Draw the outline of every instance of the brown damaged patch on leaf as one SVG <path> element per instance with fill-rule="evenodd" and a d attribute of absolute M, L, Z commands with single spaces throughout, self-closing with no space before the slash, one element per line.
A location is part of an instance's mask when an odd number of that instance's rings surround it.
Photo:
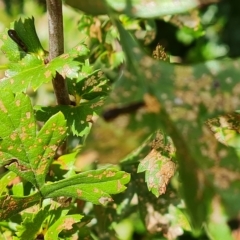
<path fill-rule="evenodd" d="M 236 113 L 231 113 L 233 114 L 229 114 L 217 117 L 218 118 L 209 119 L 206 123 L 207 125 L 214 134 L 214 135 L 218 141 L 228 146 L 231 141 L 240 133 L 240 114 Z"/>
<path fill-rule="evenodd" d="M 14 165 L 15 165 L 15 168 L 17 168 L 22 171 L 29 171 L 30 169 L 28 167 L 21 164 L 19 162 L 17 159 L 12 159 L 10 163 L 4 166 L 8 167 Z"/>
<path fill-rule="evenodd" d="M 9 214 L 6 212 L 14 211 L 14 208 L 15 210 L 18 206 L 17 202 L 10 196 L 8 194 L 3 201 L 1 208 L 6 210 L 1 213 L 0 214 L 0 218 L 1 218 L 5 219 L 6 215 L 5 217 L 4 213 L 7 214 Z"/>
<path fill-rule="evenodd" d="M 117 174 L 113 171 L 107 171 L 103 172 L 103 175 L 106 175 L 106 177 L 113 177 Z"/>
<path fill-rule="evenodd" d="M 215 166 L 209 170 L 210 175 L 213 175 L 214 181 L 214 186 L 215 186 L 220 189 L 228 189 L 231 185 L 232 182 L 239 181 L 240 179 L 240 174 L 239 172 L 235 172 L 226 168 Z"/>
<path fill-rule="evenodd" d="M 144 96 L 144 100 L 146 107 L 147 111 L 150 112 L 155 113 L 159 113 L 161 109 L 161 107 L 160 103 L 157 98 L 149 94 L 145 94 Z"/>
<path fill-rule="evenodd" d="M 117 191 L 119 192 L 124 188 L 126 187 L 122 184 L 121 185 L 121 181 L 119 179 L 117 182 Z"/>
<path fill-rule="evenodd" d="M 162 214 L 158 211 L 155 210 L 153 206 L 149 203 L 146 204 L 147 213 L 145 219 L 145 223 L 147 228 L 149 232 L 153 234 L 158 232 L 162 232 L 164 236 L 165 237 L 170 240 L 176 239 L 179 236 L 183 234 L 183 229 L 177 224 L 176 224 L 172 226 L 171 221 L 170 217 L 169 219 L 169 214 Z"/>
<path fill-rule="evenodd" d="M 83 91 L 89 87 L 91 87 L 98 83 L 98 81 L 97 81 L 95 76 L 93 75 L 90 77 L 84 82 L 84 86 L 82 87 L 82 91 Z"/>
<path fill-rule="evenodd" d="M 138 171 L 140 172 L 145 171 L 145 176 L 147 184 L 149 189 L 153 191 L 154 194 L 158 196 L 164 194 L 166 191 L 168 183 L 175 173 L 176 167 L 175 163 L 171 159 L 175 152 L 175 148 L 170 140 L 165 139 L 164 135 L 159 131 L 157 131 L 151 145 L 152 149 L 149 153 L 140 163 Z"/>
<path fill-rule="evenodd" d="M 65 64 L 62 69 L 60 73 L 60 75 L 62 75 L 65 80 L 66 76 L 71 75 L 73 71 L 72 70 L 69 66 L 70 65 Z"/>
<path fill-rule="evenodd" d="M 98 201 L 99 201 L 100 204 L 105 206 L 106 205 L 111 202 L 113 202 L 113 199 L 109 197 L 100 197 Z"/>
<path fill-rule="evenodd" d="M 4 112 L 5 113 L 7 113 L 8 112 L 3 102 L 1 100 L 0 102 L 0 110 Z"/>
<path fill-rule="evenodd" d="M 67 59 L 71 56 L 67 53 L 63 54 L 60 56 L 60 58 L 65 59 Z"/>
<path fill-rule="evenodd" d="M 78 197 L 82 197 L 82 190 L 78 189 L 77 188 L 77 193 Z"/>
<path fill-rule="evenodd" d="M 51 77 L 52 73 L 50 70 L 47 70 L 44 74 L 45 77 L 47 78 Z"/>
<path fill-rule="evenodd" d="M 163 156 L 157 151 L 155 149 L 151 149 L 153 150 L 145 157 L 141 163 L 144 164 L 148 165 L 147 170 L 145 171 L 149 171 L 149 177 L 147 182 L 149 189 L 157 189 L 159 194 L 160 195 L 164 194 L 166 191 L 167 186 L 170 180 L 173 176 L 175 172 L 176 167 L 175 163 L 171 161 L 167 158 Z"/>
<path fill-rule="evenodd" d="M 74 218 L 70 218 L 70 217 L 66 219 L 65 218 L 63 225 L 62 223 L 59 227 L 58 225 L 57 231 L 60 231 L 64 229 L 68 230 L 72 229 L 72 225 L 76 223 L 76 220 Z"/>

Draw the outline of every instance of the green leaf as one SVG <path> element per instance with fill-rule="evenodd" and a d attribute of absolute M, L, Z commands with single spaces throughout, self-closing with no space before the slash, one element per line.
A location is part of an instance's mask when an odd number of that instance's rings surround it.
<path fill-rule="evenodd" d="M 73 224 L 79 223 L 82 218 L 83 218 L 83 215 L 77 214 L 71 214 L 73 215 L 62 216 L 58 219 L 56 221 L 53 225 L 50 226 L 46 233 L 44 237 L 45 240 L 49 240 L 58 239 L 58 236 L 61 231 L 66 230 L 70 230 L 73 228 Z"/>
<path fill-rule="evenodd" d="M 102 109 L 104 102 L 105 97 L 110 90 L 109 82 L 107 78 L 103 75 L 102 71 L 98 70 L 90 74 L 85 77 L 79 76 L 78 79 L 69 80 L 68 83 L 69 93 L 75 97 L 75 102 L 76 106 L 65 106 L 45 107 L 37 106 L 35 107 L 37 119 L 40 121 L 46 121 L 54 114 L 60 111 L 62 112 L 67 120 L 67 125 L 69 130 L 73 135 L 80 136 L 84 136 L 88 135 L 90 129 L 95 117 L 99 114 Z M 81 73 L 82 76 L 85 73 Z"/>
<path fill-rule="evenodd" d="M 74 61 L 75 58 L 79 56 L 84 56 L 88 53 L 88 49 L 83 45 L 81 45 L 74 48 L 68 52 L 54 59 L 49 63 L 45 65 L 44 62 L 35 55 L 27 54 L 20 62 L 16 63 L 11 63 L 7 72 L 6 73 L 7 77 L 3 78 L 0 83 L 0 88 L 6 88 L 10 89 L 14 92 L 21 92 L 26 90 L 30 86 L 35 90 L 42 84 L 51 81 L 57 72 L 61 74 L 64 78 L 68 77 L 73 78 L 78 76 L 79 64 L 77 61 Z"/>
<path fill-rule="evenodd" d="M 69 93 L 73 95 L 74 96 L 76 101 L 76 105 L 79 105 L 81 99 L 89 100 L 93 100 L 93 99 L 98 97 L 107 95 L 110 91 L 110 86 L 109 81 L 105 76 L 101 70 L 97 70 L 89 74 L 86 73 L 87 76 L 83 76 L 86 74 L 82 71 L 78 79 L 68 80 L 68 85 Z M 84 67 L 81 69 L 84 70 Z"/>
<path fill-rule="evenodd" d="M 23 221 L 21 225 L 17 227 L 17 236 L 21 239 L 25 239 L 32 240 L 36 239 L 38 233 L 41 228 L 43 223 L 45 220 L 49 215 L 50 204 L 43 209 L 38 210 L 37 213 L 34 212 L 27 214 L 25 212 Z"/>
<path fill-rule="evenodd" d="M 120 14 L 126 14 L 132 17 L 148 18 L 159 17 L 161 16 L 182 13 L 197 7 L 202 3 L 196 0 L 183 0 L 179 1 L 169 0 L 154 0 L 148 3 L 146 3 L 140 0 L 121 0 L 117 1 L 111 0 L 106 0 L 107 4 L 115 11 Z M 66 0 L 66 4 L 85 12 L 89 14 L 94 14 L 92 15 L 101 14 L 107 14 L 108 12 L 103 0 L 96 0 L 93 2 L 87 2 L 83 0 L 74 1 L 72 0 Z"/>
<path fill-rule="evenodd" d="M 44 184 L 45 178 L 58 146 L 62 142 L 66 135 L 66 123 L 62 113 L 58 113 L 49 119 L 48 121 L 37 134 L 36 124 L 30 99 L 27 95 L 21 94 L 12 95 L 14 94 L 4 90 L 0 97 L 0 118 L 1 122 L 0 129 L 0 135 L 1 139 L 0 146 L 0 157 L 1 155 L 0 165 L 7 165 L 7 168 L 29 181 L 34 185 L 38 187 Z"/>
<path fill-rule="evenodd" d="M 3 42 L 3 44 L 1 48 L 5 54 L 8 59 L 12 62 L 17 62 L 27 55 L 27 53 L 35 54 L 39 59 L 43 59 L 43 58 L 46 54 L 46 52 L 42 47 L 38 37 L 36 31 L 34 24 L 34 18 L 27 18 L 23 20 L 21 19 L 12 23 L 11 24 L 11 30 L 16 32 L 13 34 L 16 35 L 25 46 L 27 49 L 26 53 L 14 40 L 10 38 L 8 33 L 8 29 L 7 29 L 2 33 L 0 37 Z"/>
<path fill-rule="evenodd" d="M 67 125 L 72 134 L 78 136 L 85 136 L 88 134 L 91 127 L 91 123 L 93 122 L 94 117 L 98 114 L 101 109 L 104 102 L 104 98 L 100 97 L 97 98 L 92 100 L 88 102 L 82 103 L 78 106 L 65 106 L 45 107 L 41 107 L 39 106 L 35 107 L 37 119 L 40 121 L 46 121 L 50 117 L 56 113 L 60 111 L 62 112 L 67 120 Z"/>
<path fill-rule="evenodd" d="M 99 170 L 89 171 L 81 173 L 67 179 L 62 180 L 55 182 L 51 184 L 45 185 L 41 188 L 42 195 L 46 198 L 60 197 L 61 196 L 72 197 L 85 200 L 97 204 L 106 205 L 107 203 L 112 201 L 110 194 L 116 194 L 122 192 L 127 188 L 124 185 L 128 183 L 130 179 L 130 175 L 128 173 L 114 169 L 101 169 Z"/>
<path fill-rule="evenodd" d="M 1 220 L 8 219 L 12 216 L 23 210 L 32 206 L 40 202 L 41 198 L 41 194 L 38 192 L 31 195 L 23 197 L 13 196 L 7 195 L 0 197 L 0 218 Z"/>
<path fill-rule="evenodd" d="M 233 237 L 230 229 L 227 223 L 227 217 L 225 213 L 222 205 L 220 201 L 219 197 L 215 197 L 212 202 L 211 209 L 211 214 L 210 214 L 206 228 L 207 228 L 207 233 L 211 240 L 212 239 L 217 239 L 234 240 L 234 237 Z"/>
<path fill-rule="evenodd" d="M 12 180 L 16 178 L 17 175 L 13 172 L 12 171 L 9 171 L 5 172 L 5 173 L 1 175 L 0 182 L 0 197 L 4 192 L 8 192 L 8 190 L 6 189 L 9 184 L 10 184 Z"/>
<path fill-rule="evenodd" d="M 7 31 L 8 33 L 8 29 L 4 29 L 6 30 L 4 32 L 0 34 L 0 39 L 2 40 L 3 44 L 1 47 L 1 49 L 6 56 L 9 60 L 9 61 L 13 62 L 17 62 L 21 60 L 25 55 L 26 57 L 26 53 L 22 51 L 14 41 L 9 38 Z"/>
<path fill-rule="evenodd" d="M 28 52 L 33 53 L 34 53 L 39 56 L 44 56 L 45 53 L 43 47 L 42 47 L 38 37 L 36 31 L 34 23 L 34 18 L 32 17 L 33 18 L 29 18 L 23 19 L 25 20 L 19 19 L 19 20 L 14 22 L 14 29 L 17 33 L 19 37 L 25 44 L 27 46 Z"/>

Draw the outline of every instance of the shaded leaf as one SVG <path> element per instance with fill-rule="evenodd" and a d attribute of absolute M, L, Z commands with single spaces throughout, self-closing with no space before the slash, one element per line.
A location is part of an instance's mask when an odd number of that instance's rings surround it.
<path fill-rule="evenodd" d="M 13 62 L 17 62 L 27 54 L 25 53 L 30 53 L 34 54 L 39 57 L 38 58 L 43 60 L 43 58 L 46 54 L 46 53 L 42 47 L 38 37 L 36 31 L 34 24 L 34 19 L 33 17 L 31 18 L 27 18 L 23 20 L 21 19 L 12 23 L 10 31 L 7 28 L 5 31 L 1 36 L 1 40 L 2 40 L 4 44 L 1 48 L 9 60 Z M 11 37 L 13 35 L 12 39 L 9 35 L 10 33 Z M 20 40 L 20 44 L 18 43 Z M 23 44 L 24 48 L 22 46 Z"/>
<path fill-rule="evenodd" d="M 154 0 L 150 1 L 132 0 L 121 0 L 117 1 L 111 0 L 106 0 L 107 4 L 114 10 L 120 14 L 126 14 L 132 17 L 152 18 L 166 15 L 170 15 L 188 11 L 189 10 L 199 6 L 202 1 L 192 0 L 183 0 L 179 1 L 169 0 Z M 96 15 L 99 14 L 108 14 L 107 8 L 104 4 L 104 1 L 100 0 L 95 0 L 93 4 L 93 2 L 88 2 L 81 0 L 76 1 L 70 0 L 66 0 L 66 3 L 71 6 L 87 13 Z M 203 1 L 205 4 L 212 1 Z"/>
<path fill-rule="evenodd" d="M 207 232 L 210 238 L 213 239 L 219 239 L 234 240 L 229 227 L 227 223 L 227 216 L 225 215 L 223 207 L 220 201 L 219 197 L 215 197 L 212 202 L 211 207 L 211 212 L 209 218 L 209 220 L 207 226 Z"/>
<path fill-rule="evenodd" d="M 68 85 L 69 93 L 73 95 L 74 96 L 76 101 L 76 105 L 79 105 L 81 99 L 91 100 L 95 98 L 100 96 L 104 96 L 108 94 L 110 90 L 109 80 L 107 79 L 101 70 L 96 70 L 90 74 L 82 72 L 81 72 L 80 76 L 76 79 L 73 79 L 68 81 Z M 84 70 L 84 66 L 83 69 L 81 70 Z"/>
<path fill-rule="evenodd" d="M 181 201 L 177 192 L 169 185 L 165 193 L 157 198 L 149 191 L 144 179 L 145 179 L 144 173 L 137 173 L 137 164 L 135 163 L 130 164 L 126 161 L 121 163 L 124 170 L 131 173 L 132 177 L 130 182 L 128 185 L 128 190 L 134 194 L 137 194 L 138 199 L 137 204 L 140 214 L 140 216 L 147 230 L 151 233 L 157 233 L 161 232 L 164 234 L 174 234 L 181 235 L 183 229 L 189 230 L 189 224 L 186 217 L 183 213 L 179 213 L 176 209 L 181 208 L 180 205 Z"/>
<path fill-rule="evenodd" d="M 19 20 L 14 22 L 14 29 L 17 33 L 20 39 L 24 42 L 27 47 L 27 51 L 31 53 L 34 53 L 39 56 L 43 57 L 45 54 L 45 52 L 42 46 L 41 45 L 39 38 L 38 38 L 34 24 L 34 18 L 32 17 L 33 18 L 29 18 L 23 19 L 25 20 L 19 19 Z"/>
<path fill-rule="evenodd" d="M 1 197 L 0 198 L 0 219 L 2 220 L 7 219 L 21 211 L 38 203 L 41 199 L 41 195 L 38 191 L 37 193 L 27 196 L 23 197 L 6 195 Z"/>

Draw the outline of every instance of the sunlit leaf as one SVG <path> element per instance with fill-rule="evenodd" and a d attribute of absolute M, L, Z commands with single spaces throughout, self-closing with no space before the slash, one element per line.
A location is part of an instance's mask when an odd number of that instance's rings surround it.
<path fill-rule="evenodd" d="M 66 123 L 62 113 L 58 113 L 49 119 L 49 120 L 37 134 L 36 124 L 30 98 L 24 94 L 14 94 L 5 90 L 0 97 L 0 121 L 1 119 L 0 132 L 1 141 L 0 144 L 0 153 L 1 157 L 0 164 L 4 165 L 12 171 L 29 181 L 34 185 L 39 187 L 45 182 L 45 178 L 56 151 L 60 143 L 62 142 L 66 135 Z"/>
<path fill-rule="evenodd" d="M 7 187 L 11 182 L 12 180 L 16 178 L 17 175 L 13 172 L 12 171 L 8 171 L 1 175 L 0 184 L 0 195 L 3 195 L 1 194 L 8 191 L 6 189 Z"/>
<path fill-rule="evenodd" d="M 26 239 L 36 239 L 38 233 L 41 229 L 43 223 L 46 218 L 47 218 L 49 214 L 50 204 L 43 209 L 39 209 L 36 213 L 34 211 L 27 214 L 25 212 L 24 217 L 22 224 L 17 228 L 17 235 L 19 238 Z"/>
<path fill-rule="evenodd" d="M 154 136 L 154 138 L 151 144 L 151 150 L 148 154 L 140 163 L 138 167 L 138 172 L 142 172 L 145 171 L 145 176 L 148 187 L 151 192 L 157 197 L 160 195 L 165 193 L 168 183 L 175 173 L 176 165 L 172 160 L 172 157 L 175 151 L 173 144 L 166 138 L 164 136 L 159 130 Z"/>
<path fill-rule="evenodd" d="M 60 111 L 63 113 L 67 120 L 67 125 L 72 134 L 78 136 L 84 136 L 88 134 L 91 127 L 91 125 L 94 121 L 94 119 L 101 109 L 104 102 L 104 98 L 100 97 L 97 98 L 92 100 L 88 102 L 82 103 L 78 106 L 65 106 L 45 107 L 41 107 L 39 106 L 34 108 L 37 110 L 37 119 L 40 121 L 46 121 L 52 116 L 58 112 Z"/>
<path fill-rule="evenodd" d="M 36 55 L 28 54 L 19 62 L 10 64 L 9 68 L 6 72 L 6 77 L 1 80 L 0 85 L 1 88 L 6 88 L 10 89 L 14 92 L 19 92 L 26 91 L 27 88 L 31 86 L 35 90 L 42 84 L 51 81 L 57 72 L 61 74 L 64 78 L 68 77 L 73 78 L 78 76 L 78 71 L 80 68 L 78 62 L 73 60 L 77 57 L 85 55 L 88 53 L 88 49 L 83 45 L 81 45 L 74 48 L 68 53 L 66 53 L 54 59 L 49 63 L 45 64 L 42 59 L 39 59 Z"/>
<path fill-rule="evenodd" d="M 73 224 L 79 223 L 80 221 L 83 217 L 83 215 L 77 214 L 71 214 L 73 215 L 69 215 L 63 216 L 56 220 L 56 221 L 47 231 L 44 237 L 44 239 L 48 240 L 57 239 L 60 232 L 64 230 L 70 230 L 73 228 Z"/>
<path fill-rule="evenodd" d="M 42 195 L 46 198 L 50 198 L 62 196 L 72 197 L 89 201 L 95 204 L 102 205 L 106 205 L 107 203 L 112 201 L 110 194 L 116 194 L 122 192 L 127 188 L 124 185 L 128 183 L 130 179 L 130 175 L 128 173 L 114 169 L 100 169 L 102 170 L 89 171 L 81 173 L 69 178 L 43 186 L 41 190 Z"/>

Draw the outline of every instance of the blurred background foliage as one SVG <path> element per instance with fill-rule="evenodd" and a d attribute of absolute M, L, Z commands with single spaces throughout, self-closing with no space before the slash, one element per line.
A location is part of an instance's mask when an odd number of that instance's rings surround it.
<path fill-rule="evenodd" d="M 240 30 L 238 27 L 240 23 L 240 18 L 239 14 L 240 6 L 239 1 L 235 0 L 223 0 L 216 3 L 206 5 L 197 10 L 193 10 L 187 13 L 173 16 L 167 16 L 157 19 L 137 19 L 133 20 L 123 16 L 121 20 L 126 28 L 134 31 L 137 38 L 141 40 L 146 48 L 150 53 L 154 50 L 158 43 L 164 47 L 166 52 L 173 56 L 173 61 L 185 63 L 191 63 L 226 57 L 238 57 L 240 53 L 239 43 L 240 39 Z M 64 5 L 65 50 L 67 50 L 75 45 L 80 41 L 89 37 L 88 42 L 91 49 L 92 63 L 97 59 L 97 64 L 102 64 L 108 67 L 115 68 L 119 66 L 122 60 L 122 56 L 119 52 L 120 47 L 115 40 L 117 36 L 117 32 L 112 26 L 107 16 L 93 16 L 81 14 L 73 10 L 70 6 Z M 14 20 L 26 16 L 34 16 L 37 32 L 45 49 L 48 49 L 48 36 L 46 10 L 46 5 L 44 0 L 33 1 L 29 0 L 15 0 L 11 1 L 5 0 L 0 0 L 0 32 Z M 4 56 L 1 54 L 0 62 L 4 63 Z M 78 25 L 79 31 L 76 31 L 74 25 Z M 108 64 L 105 62 L 108 57 Z"/>
<path fill-rule="evenodd" d="M 130 19 L 125 16 L 121 16 L 121 20 L 126 29 L 130 30 L 139 40 L 147 52 L 151 55 L 158 44 L 165 48 L 166 53 L 170 55 L 170 61 L 178 63 L 189 64 L 206 61 L 207 60 L 225 58 L 235 58 L 240 56 L 240 4 L 239 0 L 223 0 L 216 3 L 202 6 L 201 8 L 190 11 L 186 13 L 172 16 L 167 16 L 157 19 Z M 97 68 L 103 69 L 107 74 L 111 81 L 115 81 L 121 74 L 124 56 L 118 41 L 118 32 L 112 24 L 107 16 L 92 16 L 77 12 L 68 6 L 64 6 L 63 10 L 65 39 L 65 48 L 67 51 L 83 40 L 87 43 L 91 51 L 89 61 Z M 37 32 L 44 49 L 48 50 L 48 32 L 45 0 L 34 1 L 30 0 L 0 0 L 0 32 L 4 31 L 5 27 L 9 27 L 10 23 L 16 19 L 27 16 L 29 17 L 34 16 Z M 147 234 L 145 228 L 140 220 L 138 213 L 132 213 L 128 218 L 112 226 L 119 235 L 119 239 L 127 240 L 134 239 L 166 239 L 158 234 L 156 236 Z M 50 83 L 43 86 L 45 87 L 39 89 L 39 94 L 33 95 L 37 104 L 44 104 L 44 100 L 49 99 L 53 99 L 52 89 Z M 177 238 L 189 240 L 194 239 L 204 240 L 210 239 L 206 236 L 195 237 L 189 232 L 189 228 L 186 224 L 183 235 L 176 229 L 172 230 L 173 234 L 182 235 Z M 238 228 L 238 223 L 234 222 L 228 222 L 233 231 Z M 0 65 L 4 65 L 7 61 L 2 53 L 0 56 Z M 104 210 L 95 208 L 91 211 L 100 212 Z M 0 77 L 4 76 L 4 68 L 0 72 Z M 177 211 L 172 205 L 171 211 Z M 87 159 L 85 165 L 89 164 Z M 87 166 L 81 166 L 82 169 Z M 41 95 L 41 99 L 37 98 Z"/>

